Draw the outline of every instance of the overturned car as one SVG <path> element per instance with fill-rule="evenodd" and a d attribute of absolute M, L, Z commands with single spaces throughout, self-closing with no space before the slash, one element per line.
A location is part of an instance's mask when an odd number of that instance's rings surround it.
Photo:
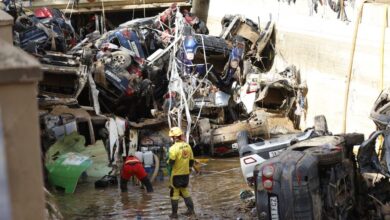
<path fill-rule="evenodd" d="M 302 141 L 302 137 L 290 140 L 290 143 L 276 139 L 263 144 L 270 147 L 261 149 L 262 145 L 246 145 L 241 152 L 241 162 L 246 164 L 243 174 L 248 175 L 247 171 L 253 168 L 253 177 L 248 179 L 248 183 L 254 185 L 257 214 L 259 219 L 355 219 L 359 218 L 378 219 L 387 219 L 389 215 L 390 187 L 388 168 L 386 157 L 388 142 L 387 138 L 389 95 L 389 90 L 387 89 L 380 94 L 373 107 L 370 116 L 377 126 L 378 130 L 372 133 L 365 142 L 363 134 L 350 134 L 332 135 L 326 132 Z M 266 160 L 255 160 L 260 156 L 272 150 L 275 142 L 282 146 L 284 142 L 290 145 L 277 156 Z M 353 148 L 359 144 L 357 155 Z"/>
<path fill-rule="evenodd" d="M 306 140 L 293 145 L 277 157 L 275 157 L 261 164 L 255 168 L 254 176 L 255 180 L 255 192 L 257 212 L 259 219 L 347 219 L 355 218 L 361 215 L 361 201 L 356 198 L 359 198 L 361 191 L 358 184 L 359 175 L 356 171 L 356 165 L 353 161 L 354 157 L 352 152 L 353 146 L 361 143 L 365 137 L 361 134 L 347 134 L 345 135 L 327 135 Z"/>
<path fill-rule="evenodd" d="M 14 29 L 14 38 L 15 44 L 30 53 L 44 53 L 45 50 L 49 50 L 61 52 L 65 52 L 67 51 L 76 44 L 77 38 L 76 34 L 71 24 L 70 20 L 66 18 L 64 14 L 58 9 L 44 7 L 42 8 L 37 8 L 32 15 L 21 15 L 16 18 Z"/>

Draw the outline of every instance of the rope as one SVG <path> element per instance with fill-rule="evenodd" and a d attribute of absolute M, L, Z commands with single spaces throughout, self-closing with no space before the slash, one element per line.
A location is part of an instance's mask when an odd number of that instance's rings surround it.
<path fill-rule="evenodd" d="M 101 23 L 102 23 L 102 31 L 104 34 L 107 30 L 106 29 L 106 23 L 105 25 L 106 18 L 105 13 L 104 0 L 101 0 L 102 6 L 102 13 L 103 19 Z"/>
<path fill-rule="evenodd" d="M 343 123 L 342 132 L 344 133 L 346 132 L 347 120 L 348 107 L 349 99 L 350 81 L 351 83 L 352 70 L 356 45 L 357 35 L 359 27 L 359 26 L 362 16 L 363 7 L 366 2 L 370 2 L 367 0 L 363 0 L 358 10 L 357 17 L 356 17 L 354 30 L 352 42 L 352 47 L 350 56 L 350 60 L 348 68 L 348 72 L 345 90 L 344 108 L 343 115 Z"/>
<path fill-rule="evenodd" d="M 143 0 L 143 5 L 144 19 L 146 16 L 146 9 L 145 0 Z"/>
<path fill-rule="evenodd" d="M 71 19 L 73 12 L 75 1 L 73 0 L 72 6 L 70 14 L 69 21 Z"/>
<path fill-rule="evenodd" d="M 134 20 L 135 8 L 136 7 L 133 7 L 132 14 L 132 20 Z M 135 0 L 133 0 L 133 5 L 135 5 Z"/>
<path fill-rule="evenodd" d="M 168 88 L 169 96 L 168 119 L 168 123 L 171 128 L 174 123 L 181 127 L 183 119 L 185 119 L 187 123 L 186 136 L 186 140 L 189 141 L 191 131 L 194 129 L 200 118 L 204 105 L 204 97 L 197 117 L 193 125 L 190 113 L 189 103 L 193 100 L 193 97 L 198 90 L 203 86 L 206 88 L 212 85 L 207 79 L 208 75 L 213 68 L 212 64 L 208 69 L 205 48 L 204 39 L 202 35 L 198 35 L 202 37 L 201 38 L 203 52 L 204 64 L 207 70 L 204 76 L 200 80 L 193 72 L 189 73 L 189 77 L 186 79 L 183 78 L 183 69 L 187 67 L 195 67 L 202 64 L 186 64 L 176 57 L 179 51 L 179 47 L 184 47 L 183 41 L 177 41 L 173 42 L 169 63 L 167 77 L 170 82 Z M 181 13 L 177 13 L 175 19 L 176 28 L 173 35 L 175 39 L 182 39 L 183 35 L 182 31 L 184 27 L 184 19 Z M 180 94 L 180 100 L 177 107 L 174 110 L 172 94 L 173 90 Z M 162 23 L 159 18 L 162 29 L 164 26 L 169 27 Z M 188 81 L 190 85 L 186 85 Z"/>
<path fill-rule="evenodd" d="M 66 5 L 65 14 L 67 11 L 71 0 L 68 0 L 67 7 Z"/>

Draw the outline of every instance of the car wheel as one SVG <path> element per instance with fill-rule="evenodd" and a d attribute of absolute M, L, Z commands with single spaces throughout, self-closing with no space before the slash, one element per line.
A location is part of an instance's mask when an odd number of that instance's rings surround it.
<path fill-rule="evenodd" d="M 112 59 L 111 63 L 113 67 L 118 67 L 124 69 L 128 68 L 130 66 L 131 62 L 131 56 L 125 52 L 121 51 L 117 51 L 112 53 Z"/>
<path fill-rule="evenodd" d="M 318 135 L 324 135 L 328 134 L 328 130 L 327 123 L 326 119 L 324 115 L 317 115 L 319 116 L 315 116 L 314 121 L 314 129 Z"/>
<path fill-rule="evenodd" d="M 313 147 L 306 150 L 306 152 L 308 152 L 316 157 L 317 157 L 319 165 L 331 165 L 342 162 L 343 156 L 343 152 L 341 148 L 337 146 L 321 146 L 317 147 Z"/>
<path fill-rule="evenodd" d="M 31 18 L 27 16 L 23 15 L 25 16 L 20 16 L 16 19 L 14 27 L 15 31 L 20 32 L 24 31 L 30 27 L 34 26 L 34 24 Z"/>

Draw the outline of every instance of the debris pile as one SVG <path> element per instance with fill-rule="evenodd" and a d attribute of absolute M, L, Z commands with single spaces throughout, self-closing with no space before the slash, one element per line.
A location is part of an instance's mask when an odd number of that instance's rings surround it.
<path fill-rule="evenodd" d="M 39 8 L 29 15 L 18 9 L 14 30 L 15 44 L 34 56 L 41 62 L 44 78 L 39 84 L 38 102 L 41 112 L 42 144 L 43 154 L 47 155 L 54 143 L 75 132 L 84 136 L 87 145 L 94 144 L 98 140 L 102 140 L 108 153 L 108 164 L 117 170 L 122 156 L 127 156 L 130 151 L 152 151 L 161 161 L 163 167 L 166 148 L 171 143 L 166 131 L 167 127 L 178 126 L 184 128 L 188 142 L 204 153 L 208 152 L 212 155 L 222 155 L 237 153 L 236 134 L 240 131 L 248 131 L 250 140 L 268 139 L 275 134 L 292 132 L 299 127 L 301 115 L 305 112 L 307 87 L 301 81 L 299 72 L 293 65 L 286 65 L 281 69 L 274 65 L 275 53 L 275 36 L 274 23 L 271 18 L 264 26 L 240 15 L 226 15 L 221 22 L 223 29 L 219 36 L 208 35 L 208 30 L 204 22 L 195 15 L 172 4 L 169 8 L 155 16 L 130 20 L 107 32 L 98 18 L 84 27 L 82 36 L 76 33 L 70 20 L 59 9 Z M 286 126 L 275 125 L 272 120 L 287 119 Z"/>

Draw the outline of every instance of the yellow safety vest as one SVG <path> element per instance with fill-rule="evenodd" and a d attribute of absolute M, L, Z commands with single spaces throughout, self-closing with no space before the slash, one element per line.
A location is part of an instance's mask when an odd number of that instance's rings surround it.
<path fill-rule="evenodd" d="M 172 168 L 172 176 L 181 175 L 188 175 L 190 172 L 189 162 L 190 160 L 194 160 L 193 153 L 190 145 L 182 141 L 179 141 L 170 147 L 169 152 L 169 159 L 171 160 L 175 160 L 175 163 Z"/>

